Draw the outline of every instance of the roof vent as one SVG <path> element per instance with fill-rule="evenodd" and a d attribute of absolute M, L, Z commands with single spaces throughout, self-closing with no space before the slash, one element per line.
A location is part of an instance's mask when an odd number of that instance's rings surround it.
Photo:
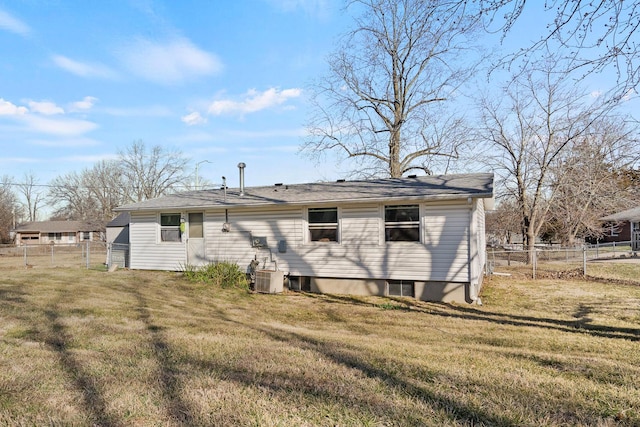
<path fill-rule="evenodd" d="M 340 183 L 345 182 L 345 179 L 338 179 L 336 182 Z"/>
<path fill-rule="evenodd" d="M 408 175 L 408 178 L 417 178 L 417 175 L 413 174 L 414 175 Z"/>
<path fill-rule="evenodd" d="M 244 169 L 246 166 L 246 164 L 242 162 L 238 164 L 240 179 L 240 190 L 239 194 L 240 196 L 244 196 L 244 188 L 245 190 L 244 181 Z"/>
<path fill-rule="evenodd" d="M 283 186 L 283 183 L 275 183 L 274 185 L 277 187 Z"/>

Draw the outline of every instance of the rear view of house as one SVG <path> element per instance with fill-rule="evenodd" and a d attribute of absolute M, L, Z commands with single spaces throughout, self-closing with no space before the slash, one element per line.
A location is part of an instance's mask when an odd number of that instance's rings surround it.
<path fill-rule="evenodd" d="M 252 263 L 260 269 L 283 272 L 292 288 L 315 292 L 366 295 L 392 295 L 412 297 L 422 300 L 472 302 L 476 300 L 482 281 L 485 256 L 484 214 L 493 204 L 493 174 L 466 174 L 322 183 L 244 187 L 242 174 L 239 189 L 225 188 L 182 193 L 119 207 L 118 211 L 129 212 L 130 268 L 137 269 L 182 270 L 186 264 L 195 265 L 218 261 L 231 261 L 248 270 Z"/>

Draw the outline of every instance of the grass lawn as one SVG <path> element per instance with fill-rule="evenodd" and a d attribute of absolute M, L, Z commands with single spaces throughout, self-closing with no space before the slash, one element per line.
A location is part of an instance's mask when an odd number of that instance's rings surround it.
<path fill-rule="evenodd" d="M 396 299 L 303 294 L 262 295 L 186 282 L 178 273 L 121 271 L 112 272 L 63 268 L 4 271 L 0 280 L 0 425 L 157 426 L 189 425 L 322 426 L 407 426 L 476 425 L 499 426 L 597 426 L 640 425 L 640 285 L 588 280 L 531 280 L 524 277 L 494 277 L 485 283 L 482 306 L 451 305 Z"/>

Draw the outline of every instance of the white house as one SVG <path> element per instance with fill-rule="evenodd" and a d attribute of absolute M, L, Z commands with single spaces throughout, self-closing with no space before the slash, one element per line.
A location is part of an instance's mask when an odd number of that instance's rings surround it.
<path fill-rule="evenodd" d="M 247 269 L 253 261 L 259 269 L 283 271 L 292 288 L 324 293 L 410 296 L 421 300 L 471 302 L 476 300 L 482 283 L 485 255 L 485 210 L 493 208 L 493 173 L 393 178 L 362 181 L 346 181 L 244 188 L 244 177 L 241 168 L 240 187 L 186 192 L 123 206 L 116 210 L 130 213 L 130 269 L 182 270 L 186 266 L 218 261 L 232 261 Z"/>

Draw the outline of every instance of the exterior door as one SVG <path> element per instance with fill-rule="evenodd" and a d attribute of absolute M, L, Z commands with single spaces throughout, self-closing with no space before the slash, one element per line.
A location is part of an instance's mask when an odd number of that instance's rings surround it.
<path fill-rule="evenodd" d="M 188 213 L 188 238 L 187 242 L 188 262 L 191 265 L 202 265 L 207 263 L 204 238 L 204 213 Z"/>
<path fill-rule="evenodd" d="M 635 251 L 640 251 L 640 222 L 631 222 L 631 242 L 632 250 Z"/>

